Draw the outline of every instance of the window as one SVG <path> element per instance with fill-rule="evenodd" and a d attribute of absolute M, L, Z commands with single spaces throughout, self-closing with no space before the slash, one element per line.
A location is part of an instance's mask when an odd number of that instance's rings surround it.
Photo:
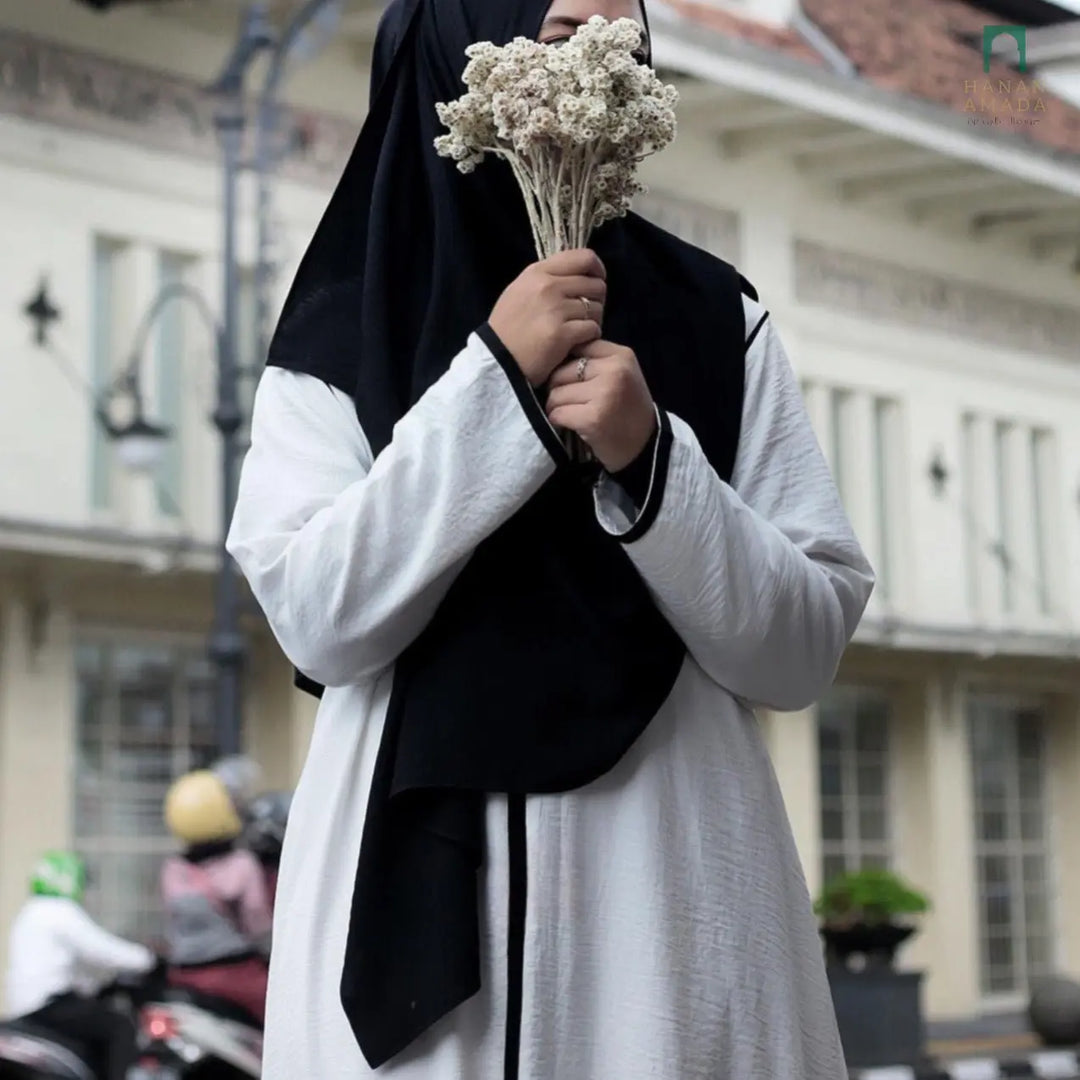
<path fill-rule="evenodd" d="M 114 241 L 97 236 L 93 242 L 91 274 L 91 302 L 90 381 L 97 391 L 103 390 L 113 379 L 117 346 L 117 266 L 123 247 Z M 111 447 L 107 436 L 96 419 L 92 425 L 90 455 L 90 499 L 93 510 L 107 510 L 112 504 L 113 496 Z"/>
<path fill-rule="evenodd" d="M 884 867 L 890 864 L 889 791 L 889 700 L 885 694 L 869 688 L 834 686 L 818 706 L 819 777 L 821 825 L 822 880 L 827 882 L 841 873 L 865 867 Z"/>
<path fill-rule="evenodd" d="M 1032 979 L 1052 970 L 1052 923 L 1049 907 L 1050 856 L 1046 782 L 1046 720 L 1041 708 L 1001 697 L 987 695 L 970 698 L 968 708 L 975 815 L 975 849 L 979 904 L 981 988 L 989 996 L 1025 993 Z"/>
<path fill-rule="evenodd" d="M 163 823 L 163 801 L 171 780 L 186 771 L 209 763 L 214 755 L 211 669 L 198 648 L 138 643 L 103 638 L 83 640 L 76 649 L 78 695 L 75 824 L 76 847 L 87 860 L 91 878 L 86 904 L 98 919 L 115 932 L 136 940 L 155 941 L 162 932 L 158 882 L 162 860 L 174 847 Z"/>

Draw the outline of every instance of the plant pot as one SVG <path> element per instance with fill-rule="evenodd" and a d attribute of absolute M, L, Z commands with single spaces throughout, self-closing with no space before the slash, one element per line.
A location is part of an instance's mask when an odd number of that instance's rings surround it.
<path fill-rule="evenodd" d="M 921 1003 L 922 972 L 899 972 L 883 965 L 869 966 L 860 972 L 837 964 L 828 968 L 828 979 L 839 1031 L 849 1069 L 856 1070 L 906 1066 L 920 1071 L 926 1064 L 924 1024 Z"/>
<path fill-rule="evenodd" d="M 855 923 L 845 927 L 823 926 L 820 931 L 825 943 L 827 960 L 831 963 L 847 967 L 852 956 L 864 955 L 867 967 L 892 967 L 898 947 L 915 933 L 914 926 L 888 923 Z"/>

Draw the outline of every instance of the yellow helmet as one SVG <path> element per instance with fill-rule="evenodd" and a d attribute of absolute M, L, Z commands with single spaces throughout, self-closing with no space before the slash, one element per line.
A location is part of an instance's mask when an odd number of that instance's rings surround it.
<path fill-rule="evenodd" d="M 165 821 L 171 833 L 185 844 L 191 845 L 230 840 L 240 836 L 242 824 L 225 785 L 215 774 L 205 769 L 189 773 L 179 779 L 171 786 L 165 801 Z"/>

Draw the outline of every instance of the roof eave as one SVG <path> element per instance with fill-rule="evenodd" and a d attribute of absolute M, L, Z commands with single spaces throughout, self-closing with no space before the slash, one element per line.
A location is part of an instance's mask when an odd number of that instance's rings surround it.
<path fill-rule="evenodd" d="M 869 83 L 747 41 L 721 35 L 656 3 L 650 9 L 654 55 L 658 64 L 730 89 L 763 97 L 816 117 L 834 120 L 930 150 L 947 158 L 967 162 L 1075 198 L 1080 198 L 1080 158 L 1025 140 L 1011 139 L 971 125 L 963 116 L 941 106 L 881 88 Z"/>

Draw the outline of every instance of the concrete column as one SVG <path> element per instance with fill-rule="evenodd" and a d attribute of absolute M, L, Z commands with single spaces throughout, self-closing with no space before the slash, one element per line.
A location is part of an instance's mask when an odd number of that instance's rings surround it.
<path fill-rule="evenodd" d="M 1056 428 L 1051 439 L 1044 440 L 1040 448 L 1040 460 L 1044 467 L 1042 490 L 1048 528 L 1048 573 L 1050 585 L 1050 607 L 1056 622 L 1068 624 L 1073 620 L 1069 613 L 1080 611 L 1080 528 L 1075 527 L 1076 518 L 1060 511 L 1067 507 L 1075 507 L 1078 498 L 1076 468 L 1068 463 L 1080 462 L 1080 425 L 1070 424 Z"/>
<path fill-rule="evenodd" d="M 996 455 L 994 424 L 984 416 L 975 416 L 968 419 L 968 443 L 967 464 L 970 474 L 965 485 L 966 502 L 969 516 L 964 526 L 968 531 L 967 558 L 972 562 L 972 581 L 976 611 L 982 621 L 992 626 L 1000 625 L 1004 616 L 1004 576 L 1001 562 L 991 549 L 992 542 L 999 534 L 999 520 L 998 480 L 995 467 Z"/>
<path fill-rule="evenodd" d="M 833 474 L 837 471 L 833 453 L 835 442 L 832 430 L 831 393 L 829 388 L 813 381 L 808 386 L 805 392 L 805 405 L 819 444 Z"/>
<path fill-rule="evenodd" d="M 963 691 L 951 678 L 932 677 L 924 684 L 910 686 L 900 693 L 893 735 L 898 758 L 897 781 L 896 864 L 898 871 L 927 893 L 933 906 L 922 925 L 922 931 L 905 951 L 904 964 L 928 973 L 923 1000 L 928 1015 L 935 1019 L 970 1016 L 979 1006 L 979 952 L 970 755 Z"/>
<path fill-rule="evenodd" d="M 1058 839 L 1051 850 L 1050 885 L 1051 916 L 1056 932 L 1055 968 L 1073 977 L 1080 975 L 1080 922 L 1073 915 L 1075 897 L 1080 895 L 1080 854 L 1071 839 L 1080 816 L 1080 696 L 1072 694 L 1055 697 L 1049 719 L 1048 763 L 1049 767 L 1050 837 Z"/>
<path fill-rule="evenodd" d="M 292 785 L 291 712 L 290 704 L 292 689 L 287 665 L 275 644 L 262 635 L 250 638 L 245 718 L 245 745 L 262 768 L 266 785 L 273 789 L 287 788 Z"/>
<path fill-rule="evenodd" d="M 877 510 L 877 497 L 876 493 L 874 400 L 871 394 L 859 391 L 846 395 L 839 419 L 841 436 L 837 441 L 843 459 L 840 464 L 840 474 L 843 479 L 843 494 L 845 507 L 855 532 L 871 565 L 879 568 L 882 558 L 881 524 Z M 869 611 L 879 606 L 881 593 L 876 589 L 871 598 Z"/>
<path fill-rule="evenodd" d="M 913 547 L 907 540 L 913 533 L 908 486 L 907 460 L 910 455 L 906 443 L 906 433 L 901 423 L 902 409 L 898 401 L 875 402 L 875 433 L 880 435 L 877 450 L 882 455 L 881 475 L 885 490 L 878 497 L 884 501 L 884 520 L 878 524 L 888 532 L 881 536 L 881 563 L 875 567 L 878 574 L 877 594 L 879 603 L 885 605 L 893 612 L 910 613 L 912 606 L 913 584 L 918 576 Z"/>
<path fill-rule="evenodd" d="M 903 447 L 904 492 L 913 529 L 904 537 L 907 563 L 913 571 L 903 594 L 897 594 L 897 603 L 918 620 L 950 625 L 966 625 L 972 621 L 965 574 L 962 447 L 959 405 L 935 386 L 934 390 L 910 399 L 902 409 Z M 943 492 L 938 492 L 929 475 L 931 461 L 939 454 L 948 474 Z"/>
<path fill-rule="evenodd" d="M 1069 555 L 1069 541 L 1080 542 L 1080 530 L 1066 528 L 1067 516 L 1058 512 L 1058 507 L 1067 505 L 1076 495 L 1062 479 L 1061 432 L 1037 431 L 1032 447 L 1035 475 L 1032 487 L 1039 513 L 1035 519 L 1038 532 L 1038 565 L 1034 568 L 1042 577 L 1042 589 L 1036 591 L 1040 614 L 1059 623 L 1069 624 L 1068 612 L 1080 610 L 1080 603 L 1069 597 L 1077 578 L 1076 568 L 1080 562 Z M 1079 456 L 1065 460 L 1080 460 Z"/>
<path fill-rule="evenodd" d="M 294 688 L 291 693 L 291 777 L 294 784 L 298 780 L 306 759 L 314 726 L 319 703 L 313 696 Z"/>
<path fill-rule="evenodd" d="M 761 720 L 766 741 L 781 790 L 811 895 L 815 895 L 821 886 L 820 810 L 819 769 L 816 707 L 798 712 L 783 713 L 761 710 Z"/>
<path fill-rule="evenodd" d="M 305 759 L 319 702 L 310 695 L 297 690 L 292 686 L 293 670 L 272 639 L 258 637 L 252 645 L 248 701 L 246 713 L 246 744 L 263 770 L 267 786 L 276 789 L 291 789 L 297 782 Z"/>
<path fill-rule="evenodd" d="M 899 685 L 894 697 L 890 728 L 891 784 L 890 818 L 892 850 L 895 869 L 916 887 L 929 893 L 936 878 L 935 850 L 926 840 L 934 835 L 934 807 L 931 799 L 932 779 L 927 770 L 927 762 L 933 746 L 932 719 L 929 710 L 929 688 L 925 682 Z M 904 948 L 904 966 L 932 971 L 934 954 L 931 946 L 936 915 L 932 912 L 924 924 L 923 932 Z"/>
<path fill-rule="evenodd" d="M 51 848 L 66 848 L 72 843 L 74 755 L 74 726 L 76 703 L 70 618 L 42 598 L 13 598 L 0 606 L 0 868 L 0 970 L 6 969 L 7 930 L 26 896 L 27 877 L 40 853 Z"/>
<path fill-rule="evenodd" d="M 1005 540 L 1010 559 L 1008 586 L 1013 617 L 1028 623 L 1039 614 L 1041 604 L 1036 580 L 1039 561 L 1036 539 L 1039 524 L 1036 516 L 1037 494 L 1034 488 L 1034 468 L 1031 430 L 1027 426 L 1011 424 L 1004 434 L 1002 467 L 1008 503 L 1004 510 L 1006 515 Z"/>

